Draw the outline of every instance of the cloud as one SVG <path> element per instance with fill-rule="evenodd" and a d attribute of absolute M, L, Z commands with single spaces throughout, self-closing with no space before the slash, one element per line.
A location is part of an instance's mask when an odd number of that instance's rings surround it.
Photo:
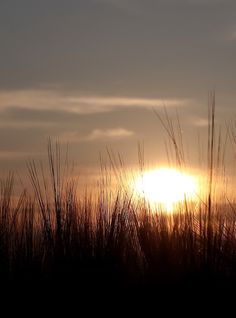
<path fill-rule="evenodd" d="M 121 128 L 117 128 L 113 129 L 109 129 L 105 130 L 97 129 L 93 130 L 89 136 L 87 138 L 88 141 L 100 140 L 109 139 L 121 139 L 129 137 L 135 134 L 133 133 L 135 132 Z"/>
<path fill-rule="evenodd" d="M 11 107 L 24 109 L 45 110 L 56 110 L 60 112 L 65 111 L 80 114 L 91 114 L 112 111 L 116 109 L 135 107 L 142 108 L 153 108 L 166 106 L 168 107 L 185 105 L 190 101 L 186 99 L 170 98 L 165 99 L 163 98 L 147 98 L 129 97 L 103 96 L 81 95 L 77 93 L 66 93 L 53 90 L 49 90 L 41 89 L 37 90 L 31 89 L 26 90 L 0 91 L 0 110 L 5 110 Z"/>
<path fill-rule="evenodd" d="M 128 138 L 134 135 L 133 131 L 122 128 L 113 128 L 111 129 L 95 129 L 86 135 L 82 135 L 78 132 L 75 131 L 69 132 L 64 133 L 60 135 L 60 141 L 65 142 L 81 142 L 111 140 L 117 140 L 121 139 Z"/>
<path fill-rule="evenodd" d="M 204 118 L 199 118 L 195 120 L 194 121 L 194 125 L 198 127 L 204 127 L 208 126 L 208 119 Z"/>

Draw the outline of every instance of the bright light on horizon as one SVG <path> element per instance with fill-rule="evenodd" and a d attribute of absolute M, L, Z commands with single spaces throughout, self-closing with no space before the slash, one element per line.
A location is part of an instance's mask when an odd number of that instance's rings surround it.
<path fill-rule="evenodd" d="M 152 206 L 158 206 L 169 212 L 173 211 L 174 206 L 186 200 L 193 200 L 197 198 L 198 187 L 197 178 L 191 175 L 182 172 L 176 169 L 164 168 L 160 168 L 158 169 L 152 170 L 145 172 L 135 180 L 134 185 L 134 190 L 138 196 L 138 197 L 143 198 Z"/>

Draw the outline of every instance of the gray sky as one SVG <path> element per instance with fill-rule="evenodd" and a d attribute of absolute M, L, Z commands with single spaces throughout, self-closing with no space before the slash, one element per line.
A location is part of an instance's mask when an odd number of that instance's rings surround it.
<path fill-rule="evenodd" d="M 137 159 L 137 141 L 145 141 L 147 156 L 154 160 L 155 156 L 163 157 L 158 147 L 163 143 L 160 124 L 153 114 L 152 108 L 160 109 L 165 105 L 171 112 L 178 107 L 186 138 L 192 143 L 196 142 L 197 131 L 206 130 L 207 108 L 207 98 L 209 90 L 215 89 L 217 98 L 217 121 L 223 121 L 235 117 L 236 83 L 236 1 L 224 0 L 39 0 L 0 0 L 0 41 L 1 45 L 0 64 L 0 169 L 23 167 L 26 158 L 39 156 L 46 147 L 46 141 L 49 135 L 71 143 L 71 152 L 77 162 L 83 166 L 95 166 L 98 161 L 99 155 L 107 146 L 121 152 L 126 160 L 131 163 Z"/>

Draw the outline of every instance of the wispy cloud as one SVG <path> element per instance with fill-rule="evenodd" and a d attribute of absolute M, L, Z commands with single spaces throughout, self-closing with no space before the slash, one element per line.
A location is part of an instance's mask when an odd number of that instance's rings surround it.
<path fill-rule="evenodd" d="M 89 136 L 87 138 L 88 141 L 98 140 L 115 139 L 121 139 L 129 137 L 135 134 L 133 133 L 135 132 L 121 128 L 116 128 L 112 129 L 108 129 L 106 130 L 97 129 L 93 130 Z"/>
<path fill-rule="evenodd" d="M 67 142 L 86 142 L 99 141 L 116 140 L 128 138 L 134 135 L 134 131 L 128 130 L 124 128 L 112 128 L 110 129 L 95 129 L 86 135 L 82 135 L 76 131 L 63 133 L 60 137 L 60 141 Z"/>
<path fill-rule="evenodd" d="M 204 127 L 208 126 L 208 119 L 206 118 L 198 118 L 194 120 L 193 119 L 193 124 L 198 127 Z"/>
<path fill-rule="evenodd" d="M 104 96 L 87 96 L 74 93 L 65 93 L 54 90 L 15 90 L 13 91 L 0 91 L 0 111 L 9 107 L 34 109 L 66 111 L 81 114 L 89 114 L 112 111 L 115 109 L 134 107 L 145 108 L 153 108 L 166 106 L 168 107 L 185 105 L 191 101 L 186 99 L 170 98 L 165 99 L 163 98 L 149 98 Z"/>

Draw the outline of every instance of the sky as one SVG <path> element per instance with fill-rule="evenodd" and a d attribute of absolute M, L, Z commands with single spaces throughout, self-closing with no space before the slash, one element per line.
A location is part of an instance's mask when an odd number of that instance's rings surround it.
<path fill-rule="evenodd" d="M 0 0 L 0 41 L 1 45 L 0 62 L 0 171 L 21 169 L 28 158 L 37 158 L 46 153 L 47 137 L 69 144 L 70 154 L 84 172 L 92 173 L 99 163 L 99 154 L 105 152 L 109 148 L 121 153 L 128 165 L 137 162 L 137 146 L 139 142 L 144 143 L 147 160 L 163 160 L 163 130 L 153 110 L 162 113 L 164 105 L 171 116 L 178 110 L 183 131 L 187 144 L 196 150 L 197 134 L 207 131 L 207 104 L 209 91 L 216 90 L 216 116 L 219 123 L 234 119 L 236 95 L 236 2 L 232 0 L 78 0 Z"/>

